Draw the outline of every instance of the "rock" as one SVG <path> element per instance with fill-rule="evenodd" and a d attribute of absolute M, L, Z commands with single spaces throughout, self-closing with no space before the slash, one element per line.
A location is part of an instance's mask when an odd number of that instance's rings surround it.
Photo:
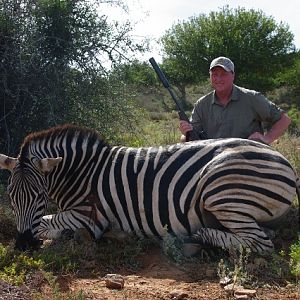
<path fill-rule="evenodd" d="M 254 297 L 256 296 L 256 292 L 258 291 L 250 289 L 245 289 L 243 288 L 241 289 L 236 289 L 235 291 L 235 295 L 246 295 L 248 297 Z"/>
<path fill-rule="evenodd" d="M 106 287 L 112 289 L 120 289 L 124 288 L 124 285 L 125 281 L 122 275 L 116 274 L 108 274 L 104 277 L 105 281 Z"/>
<path fill-rule="evenodd" d="M 244 289 L 244 287 L 233 283 L 232 283 L 230 284 L 229 284 L 225 286 L 224 285 L 224 290 L 229 291 L 235 291 L 239 289 L 242 290 L 240 289 Z"/>
<path fill-rule="evenodd" d="M 180 300 L 187 299 L 188 295 L 188 294 L 183 291 L 179 290 L 174 290 L 176 291 L 172 291 L 170 294 L 172 300 Z"/>
<path fill-rule="evenodd" d="M 227 276 L 223 278 L 221 278 L 219 282 L 222 287 L 223 287 L 231 283 L 232 282 L 232 278 L 231 278 Z"/>
<path fill-rule="evenodd" d="M 224 287 L 225 292 L 229 295 L 232 296 L 233 296 L 236 290 L 238 289 L 242 289 L 245 287 L 237 285 L 233 283 L 232 283 L 230 284 L 229 284 L 225 286 Z"/>
<path fill-rule="evenodd" d="M 239 300 L 248 299 L 250 298 L 246 295 L 236 295 L 235 294 L 234 299 Z"/>
<path fill-rule="evenodd" d="M 288 289 L 295 287 L 294 286 L 294 284 L 290 283 L 286 283 L 288 284 L 284 287 Z"/>

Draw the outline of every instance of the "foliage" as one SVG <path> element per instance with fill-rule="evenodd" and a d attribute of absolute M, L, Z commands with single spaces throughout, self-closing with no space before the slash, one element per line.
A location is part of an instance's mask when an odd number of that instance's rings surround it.
<path fill-rule="evenodd" d="M 270 258 L 269 259 L 269 263 L 268 267 L 269 267 L 271 273 L 273 274 L 274 278 L 283 279 L 287 279 L 291 277 L 291 270 L 289 265 L 289 261 L 284 250 L 280 250 L 279 252 L 275 251 L 272 253 Z"/>
<path fill-rule="evenodd" d="M 187 260 L 187 259 L 183 254 L 183 241 L 181 240 L 177 237 L 169 233 L 167 233 L 167 229 L 166 228 L 166 233 L 163 238 L 163 241 L 162 246 L 164 254 L 169 257 L 173 260 L 178 264 L 181 264 Z"/>
<path fill-rule="evenodd" d="M 294 60 L 294 65 L 280 73 L 278 77 L 278 80 L 281 85 L 285 85 L 293 89 L 295 93 L 299 94 L 300 90 L 300 50 L 296 53 L 291 55 L 292 56 L 291 58 L 293 62 Z M 300 106 L 299 102 L 298 104 L 298 108 Z M 297 102 L 293 104 L 297 105 Z"/>
<path fill-rule="evenodd" d="M 0 277 L 1 279 L 14 284 L 20 284 L 24 282 L 27 274 L 36 270 L 43 268 L 43 263 L 41 260 L 32 258 L 33 257 L 28 256 L 24 253 L 18 253 L 13 250 L 12 246 L 4 246 L 0 243 Z"/>
<path fill-rule="evenodd" d="M 16 227 L 14 218 L 13 213 L 10 206 L 8 201 L 3 199 L 5 197 L 1 196 L 0 197 L 0 225 L 0 241 L 6 240 L 10 240 L 15 237 L 16 233 Z"/>
<path fill-rule="evenodd" d="M 293 133 L 294 134 L 300 135 L 300 108 L 295 108 L 297 107 L 293 106 L 289 109 L 288 114 L 288 115 L 291 119 L 291 123 L 289 127 L 289 132 Z"/>
<path fill-rule="evenodd" d="M 43 262 L 45 271 L 54 273 L 55 274 L 69 274 L 85 268 L 93 267 L 97 264 L 104 266 L 104 269 L 109 269 L 113 272 L 120 268 L 125 267 L 132 269 L 138 268 L 138 263 L 137 256 L 147 248 L 147 241 L 133 237 L 124 241 L 118 241 L 113 239 L 109 240 L 103 238 L 101 241 L 92 243 L 91 242 L 79 244 L 72 239 L 67 240 L 65 239 L 54 241 L 50 244 L 46 245 L 39 251 L 34 253 L 33 257 Z"/>
<path fill-rule="evenodd" d="M 106 65 L 108 61 L 117 64 L 125 60 L 127 55 L 142 51 L 146 45 L 133 43 L 129 34 L 132 28 L 130 23 L 121 24 L 117 22 L 109 23 L 107 16 L 97 14 L 97 8 L 94 1 L 80 0 L 76 1 L 66 0 L 61 1 L 51 0 L 28 1 L 20 6 L 15 0 L 0 1 L 0 127 L 0 151 L 10 154 L 15 154 L 20 143 L 26 134 L 58 124 L 65 123 L 75 123 L 102 129 L 103 135 L 110 136 L 120 128 L 127 128 L 134 113 L 132 106 L 128 101 L 129 94 L 122 83 L 109 79 Z M 111 3 L 118 3 L 121 1 L 111 1 Z M 114 109 L 118 109 L 117 115 Z"/>
<path fill-rule="evenodd" d="M 152 87 L 156 85 L 157 84 L 157 80 L 155 76 L 155 74 L 153 70 L 149 64 L 145 62 L 140 62 L 136 60 L 134 60 L 134 61 L 116 66 L 111 72 L 111 76 L 116 76 L 121 80 L 128 84 L 138 86 L 148 87 Z"/>
<path fill-rule="evenodd" d="M 298 241 L 291 245 L 290 250 L 290 258 L 291 272 L 296 278 L 300 279 L 300 234 L 299 237 Z"/>
<path fill-rule="evenodd" d="M 158 114 L 153 113 L 149 117 L 145 116 L 143 120 L 144 126 L 145 127 L 141 128 L 133 134 L 129 133 L 122 135 L 123 144 L 130 146 L 136 147 L 149 146 L 154 146 L 158 147 L 163 145 L 167 145 L 176 143 L 180 141 L 180 133 L 178 128 L 179 122 L 177 118 L 172 118 L 164 113 L 165 118 L 161 120 L 157 120 L 155 116 Z M 162 116 L 159 113 L 158 115 L 160 117 Z"/>
<path fill-rule="evenodd" d="M 247 10 L 243 8 L 231 9 L 227 6 L 216 12 L 212 12 L 208 15 L 201 14 L 193 17 L 186 21 L 180 22 L 174 25 L 165 34 L 162 38 L 162 43 L 165 55 L 163 61 L 163 66 L 169 78 L 176 84 L 181 84 L 181 90 L 186 86 L 190 84 L 194 84 L 207 78 L 208 74 L 209 65 L 212 59 L 218 56 L 226 56 L 231 58 L 234 62 L 236 66 L 236 83 L 243 86 L 260 90 L 264 92 L 274 86 L 277 73 L 293 65 L 293 58 L 287 54 L 295 51 L 295 47 L 293 43 L 293 35 L 289 30 L 289 26 L 283 23 L 276 24 L 274 18 L 267 16 L 260 10 Z"/>
<path fill-rule="evenodd" d="M 59 240 L 45 246 L 38 251 L 31 253 L 22 253 L 13 249 L 12 245 L 5 246 L 0 243 L 0 279 L 15 284 L 19 284 L 24 283 L 29 274 L 37 270 L 42 271 L 50 283 L 54 288 L 55 278 L 54 274 L 68 274 L 78 272 L 78 270 L 94 268 L 96 263 L 102 265 L 106 271 L 110 270 L 112 272 L 124 267 L 135 270 L 139 267 L 137 257 L 146 250 L 151 241 L 146 241 L 135 237 L 123 242 L 112 240 L 107 240 L 103 239 L 98 243 L 78 244 L 71 240 Z"/>
<path fill-rule="evenodd" d="M 250 254 L 250 250 L 241 246 L 241 248 L 231 249 L 228 259 L 222 258 L 219 262 L 217 271 L 218 275 L 221 280 L 231 280 L 234 285 L 243 285 L 243 284 L 251 281 L 251 276 L 248 271 L 247 267 L 249 260 Z"/>
<path fill-rule="evenodd" d="M 74 272 L 79 266 L 77 253 L 74 248 L 70 247 L 69 242 L 68 244 L 65 240 L 64 243 L 59 243 L 51 247 L 46 247 L 39 252 L 34 253 L 34 257 L 44 263 L 44 270 L 48 272 L 59 272 L 65 274 Z"/>

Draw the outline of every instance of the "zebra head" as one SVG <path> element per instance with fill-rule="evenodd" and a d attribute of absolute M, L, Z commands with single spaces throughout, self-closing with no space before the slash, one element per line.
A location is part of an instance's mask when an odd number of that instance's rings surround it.
<path fill-rule="evenodd" d="M 48 201 L 48 195 L 45 174 L 50 171 L 59 164 L 62 159 L 61 157 L 55 158 L 44 158 L 40 159 L 36 158 L 14 158 L 1 154 L 0 155 L 0 167 L 9 170 L 11 173 L 8 182 L 7 192 L 10 197 L 11 203 L 15 217 L 17 231 L 16 248 L 24 251 L 28 248 L 39 246 L 39 241 L 37 235 L 38 227 L 44 214 Z"/>

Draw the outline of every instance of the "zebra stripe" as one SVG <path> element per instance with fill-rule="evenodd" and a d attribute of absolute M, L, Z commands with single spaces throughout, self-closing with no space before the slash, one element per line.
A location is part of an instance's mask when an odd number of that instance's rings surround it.
<path fill-rule="evenodd" d="M 295 196 L 297 176 L 290 164 L 280 153 L 265 145 L 252 141 L 240 139 L 226 139 L 191 142 L 163 147 L 136 148 L 119 146 L 110 147 L 93 131 L 70 126 L 55 128 L 26 137 L 22 147 L 17 164 L 10 177 L 9 191 L 16 216 L 19 234 L 30 231 L 36 236 L 56 238 L 65 229 L 85 228 L 96 238 L 100 238 L 106 230 L 120 229 L 126 232 L 133 232 L 138 235 L 163 237 L 167 232 L 184 237 L 190 237 L 189 241 L 221 247 L 228 248 L 242 244 L 256 251 L 272 250 L 273 244 L 260 227 L 276 222 L 286 214 Z M 59 207 L 59 213 L 49 216 L 43 216 L 48 196 L 53 199 Z M 53 170 L 45 172 L 41 167 L 43 159 L 53 159 Z M 54 157 L 62 157 L 60 164 Z"/>

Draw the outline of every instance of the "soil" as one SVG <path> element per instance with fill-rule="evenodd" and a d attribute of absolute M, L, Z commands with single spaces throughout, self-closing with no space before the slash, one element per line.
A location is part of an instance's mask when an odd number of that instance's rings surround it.
<path fill-rule="evenodd" d="M 111 300 L 115 299 L 119 300 L 123 299 L 138 300 L 172 299 L 213 300 L 222 299 L 226 300 L 233 299 L 237 299 L 225 290 L 220 284 L 217 274 L 217 263 L 210 262 L 177 264 L 168 257 L 162 253 L 161 248 L 153 246 L 145 253 L 139 256 L 139 262 L 140 264 L 138 269 L 124 268 L 119 269 L 117 273 L 122 276 L 124 283 L 124 287 L 116 289 L 110 288 L 106 286 L 105 275 L 111 271 L 104 269 L 94 261 L 87 261 L 76 274 L 60 275 L 57 279 L 59 295 L 49 283 L 41 272 L 36 272 L 27 280 L 26 285 L 19 286 L 15 286 L 0 281 L 0 299 L 21 299 L 25 300 L 30 299 L 88 299 Z M 284 280 L 275 280 L 272 274 L 263 274 L 259 278 L 255 288 L 256 294 L 252 299 L 268 300 L 272 299 L 285 300 L 291 299 L 296 300 L 300 300 L 300 285 L 295 283 L 291 284 Z M 34 294 L 40 296 L 35 298 Z"/>

